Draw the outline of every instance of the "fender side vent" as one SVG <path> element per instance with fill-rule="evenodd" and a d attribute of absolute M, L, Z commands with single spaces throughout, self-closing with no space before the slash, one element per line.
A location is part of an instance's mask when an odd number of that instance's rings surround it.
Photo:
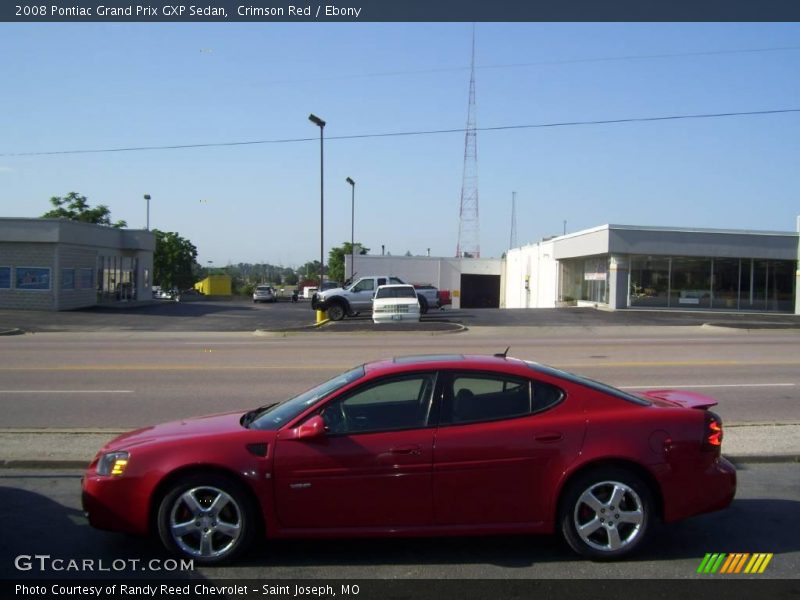
<path fill-rule="evenodd" d="M 268 452 L 268 444 L 264 443 L 256 443 L 252 444 L 247 444 L 246 447 L 249 453 L 256 456 L 261 457 L 266 457 Z"/>

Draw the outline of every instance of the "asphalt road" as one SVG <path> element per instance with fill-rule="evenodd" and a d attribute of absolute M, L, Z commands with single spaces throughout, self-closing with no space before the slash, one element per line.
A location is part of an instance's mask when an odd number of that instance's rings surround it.
<path fill-rule="evenodd" d="M 579 559 L 555 536 L 373 540 L 290 541 L 271 542 L 256 549 L 239 564 L 230 567 L 200 568 L 190 573 L 172 573 L 170 577 L 279 579 L 351 579 L 370 578 L 433 579 L 539 579 L 693 578 L 705 552 L 768 552 L 776 554 L 761 578 L 795 578 L 800 568 L 800 464 L 751 465 L 739 470 L 739 491 L 730 509 L 658 528 L 643 553 L 633 560 L 616 563 L 595 563 Z M 0 539 L 0 578 L 87 577 L 87 573 L 18 571 L 14 567 L 14 556 L 44 554 L 53 558 L 105 560 L 106 566 L 116 559 L 163 559 L 167 557 L 156 544 L 138 538 L 95 530 L 87 525 L 80 509 L 79 474 L 74 472 L 0 471 L 0 502 L 4 516 L 4 534 Z M 114 576 L 151 577 L 164 575 L 127 568 Z M 101 578 L 109 574 L 89 572 L 88 577 Z"/>
<path fill-rule="evenodd" d="M 797 422 L 800 379 L 800 330 L 756 331 L 702 327 L 496 328 L 483 327 L 456 334 L 428 335 L 421 333 L 322 335 L 315 333 L 256 335 L 248 333 L 47 333 L 0 337 L 0 404 L 4 428 L 109 428 L 126 429 L 174 418 L 252 407 L 293 395 L 335 374 L 363 362 L 400 355 L 435 353 L 495 353 L 511 346 L 509 355 L 550 364 L 631 390 L 667 387 L 692 389 L 719 399 L 717 411 L 726 422 Z"/>

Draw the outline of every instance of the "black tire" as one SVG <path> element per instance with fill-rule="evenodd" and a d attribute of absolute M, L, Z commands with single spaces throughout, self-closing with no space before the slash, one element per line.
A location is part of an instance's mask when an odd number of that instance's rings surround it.
<path fill-rule="evenodd" d="M 655 518 L 655 506 L 651 489 L 642 479 L 627 469 L 616 467 L 603 467 L 584 473 L 568 484 L 562 497 L 560 517 L 560 527 L 565 540 L 575 552 L 593 560 L 618 560 L 636 551 L 645 540 Z"/>
<path fill-rule="evenodd" d="M 333 321 L 339 321 L 343 319 L 346 315 L 347 311 L 343 303 L 339 302 L 335 302 L 330 305 L 327 310 L 327 314 L 329 319 Z"/>
<path fill-rule="evenodd" d="M 160 502 L 157 515 L 158 536 L 167 549 L 191 559 L 196 563 L 205 565 L 218 564 L 230 561 L 243 552 L 251 544 L 257 528 L 257 511 L 241 484 L 232 478 L 215 473 L 191 475 L 177 481 L 167 492 Z M 215 510 L 214 503 L 221 503 Z"/>
<path fill-rule="evenodd" d="M 429 308 L 427 300 L 423 297 L 419 297 L 418 302 L 419 300 L 420 314 L 424 314 L 428 313 Z"/>

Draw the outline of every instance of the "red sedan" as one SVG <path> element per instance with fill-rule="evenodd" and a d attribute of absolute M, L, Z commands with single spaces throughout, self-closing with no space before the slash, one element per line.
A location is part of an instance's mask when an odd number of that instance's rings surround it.
<path fill-rule="evenodd" d="M 658 390 L 635 395 L 555 369 L 504 356 L 440 355 L 396 358 L 357 367 L 295 397 L 253 410 L 196 418 L 149 427 L 120 436 L 101 449 L 83 478 L 83 507 L 93 527 L 139 534 L 158 534 L 167 547 L 204 565 L 230 560 L 258 537 L 289 538 L 535 533 L 561 533 L 575 551 L 594 560 L 625 557 L 641 546 L 656 520 L 670 522 L 729 506 L 736 491 L 736 471 L 720 454 L 722 423 L 709 409 L 716 401 L 690 392 Z"/>

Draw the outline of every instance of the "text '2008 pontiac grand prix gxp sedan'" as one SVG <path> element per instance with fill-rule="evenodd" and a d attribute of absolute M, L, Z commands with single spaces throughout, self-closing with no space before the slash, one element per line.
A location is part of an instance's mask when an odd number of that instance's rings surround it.
<path fill-rule="evenodd" d="M 709 409 L 716 401 L 687 391 L 656 390 L 634 395 L 566 372 L 502 355 L 490 356 L 435 355 L 398 358 L 361 365 L 295 397 L 246 412 L 221 414 L 152 426 L 120 436 L 101 449 L 83 478 L 83 507 L 94 527 L 138 534 L 157 534 L 167 547 L 204 565 L 230 560 L 259 538 L 292 538 L 535 533 L 561 533 L 573 550 L 592 559 L 621 559 L 640 547 L 657 520 L 670 522 L 729 506 L 737 486 L 735 468 L 721 456 L 722 422 Z"/>

